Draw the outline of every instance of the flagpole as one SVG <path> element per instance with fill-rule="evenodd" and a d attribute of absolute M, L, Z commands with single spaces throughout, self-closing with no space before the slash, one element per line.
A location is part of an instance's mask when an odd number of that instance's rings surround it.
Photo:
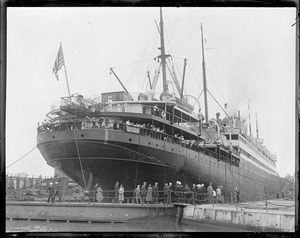
<path fill-rule="evenodd" d="M 67 85 L 68 92 L 70 101 L 71 101 L 71 96 L 69 86 L 67 74 L 65 61 L 62 47 L 62 43 L 60 41 L 60 46 L 62 55 L 64 62 L 64 68 L 65 74 Z"/>

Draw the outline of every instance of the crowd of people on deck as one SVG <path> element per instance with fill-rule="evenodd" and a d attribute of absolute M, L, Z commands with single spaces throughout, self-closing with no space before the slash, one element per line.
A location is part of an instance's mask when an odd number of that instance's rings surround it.
<path fill-rule="evenodd" d="M 145 124 L 135 123 L 128 121 L 130 120 L 124 121 L 112 121 L 107 118 L 102 117 L 100 118 L 89 118 L 87 115 L 83 120 L 73 119 L 64 119 L 59 122 L 55 123 L 51 123 L 45 119 L 42 123 L 38 123 L 38 133 L 47 132 L 52 132 L 62 130 L 86 129 L 110 129 L 121 130 L 125 132 L 139 133 L 142 135 L 150 137 L 155 137 L 162 140 L 167 140 L 166 134 L 165 130 L 159 127 L 149 123 Z M 177 133 L 174 136 L 177 142 L 183 141 L 185 140 L 183 136 Z M 132 128 L 136 128 L 139 130 L 132 130 Z"/>
<path fill-rule="evenodd" d="M 67 120 L 63 120 L 62 122 L 56 123 L 50 123 L 45 120 L 42 124 L 38 126 L 38 133 L 47 132 L 52 132 L 62 130 L 87 129 L 108 129 L 121 130 L 127 132 L 139 134 L 145 136 L 180 144 L 190 145 L 190 147 L 194 146 L 196 142 L 190 140 L 186 140 L 183 135 L 179 135 L 178 133 L 174 134 L 174 137 L 170 135 L 166 134 L 166 131 L 155 125 L 148 123 L 146 124 L 134 123 L 128 120 L 126 121 L 111 121 L 107 118 L 90 118 L 87 116 L 86 118 L 80 121 L 71 119 Z"/>

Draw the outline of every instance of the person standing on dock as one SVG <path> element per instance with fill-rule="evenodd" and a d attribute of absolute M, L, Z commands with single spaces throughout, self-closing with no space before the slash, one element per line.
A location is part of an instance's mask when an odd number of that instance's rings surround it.
<path fill-rule="evenodd" d="M 236 188 L 235 191 L 236 198 L 236 202 L 239 203 L 240 197 L 240 192 L 238 188 Z"/>
<path fill-rule="evenodd" d="M 146 202 L 149 204 L 151 204 L 153 201 L 153 189 L 150 183 L 148 186 L 146 198 Z"/>
<path fill-rule="evenodd" d="M 216 201 L 217 195 L 215 190 L 214 189 L 212 193 L 213 195 L 213 203 L 217 203 L 217 199 Z"/>
<path fill-rule="evenodd" d="M 121 205 L 124 200 L 124 188 L 122 184 L 121 183 L 119 190 L 119 202 Z"/>
<path fill-rule="evenodd" d="M 168 204 L 170 204 L 172 201 L 172 191 L 173 193 L 172 188 L 172 184 L 170 181 L 169 186 L 168 200 Z"/>
<path fill-rule="evenodd" d="M 141 188 L 142 203 L 143 204 L 145 204 L 145 201 L 147 192 L 146 185 L 148 183 L 144 182 Z"/>
<path fill-rule="evenodd" d="M 180 202 L 179 199 L 180 201 L 179 196 L 179 181 L 176 181 L 175 190 L 174 188 L 175 194 L 175 202 L 178 203 Z"/>
<path fill-rule="evenodd" d="M 197 187 L 196 184 L 193 184 L 192 187 L 192 194 L 193 204 L 197 203 L 196 202 L 196 191 Z"/>
<path fill-rule="evenodd" d="M 54 191 L 53 196 L 52 194 L 51 202 L 54 203 L 56 196 L 59 196 L 59 189 L 58 182 L 55 182 Z M 60 200 L 59 201 L 60 203 Z"/>
<path fill-rule="evenodd" d="M 100 205 L 104 197 L 103 196 L 103 191 L 100 185 L 99 184 L 96 191 L 97 191 L 96 198 L 98 199 L 96 201 L 100 203 Z"/>
<path fill-rule="evenodd" d="M 209 203 L 210 203 L 214 202 L 212 201 L 213 197 L 213 192 L 214 190 L 212 186 L 212 183 L 209 183 L 209 186 L 207 188 L 208 197 Z"/>
<path fill-rule="evenodd" d="M 179 196 L 179 202 L 182 203 L 183 203 L 183 196 L 184 198 L 183 194 L 184 196 L 183 191 L 183 187 L 180 181 L 179 182 L 178 188 Z"/>
<path fill-rule="evenodd" d="M 221 192 L 221 202 L 222 204 L 225 203 L 224 194 L 224 190 L 222 185 L 220 186 Z"/>
<path fill-rule="evenodd" d="M 197 204 L 201 204 L 201 199 L 202 201 L 201 197 L 201 193 L 202 189 L 201 188 L 201 184 L 197 184 L 196 189 L 196 198 Z"/>
<path fill-rule="evenodd" d="M 113 202 L 118 203 L 118 198 L 119 186 L 119 182 L 117 181 L 114 188 L 115 192 L 115 201 Z"/>
<path fill-rule="evenodd" d="M 216 190 L 216 201 L 219 203 L 221 203 L 221 189 L 219 185 Z"/>
<path fill-rule="evenodd" d="M 164 199 L 164 204 L 167 204 L 168 203 L 168 199 L 169 189 L 168 183 L 165 183 L 165 185 L 163 189 Z"/>
<path fill-rule="evenodd" d="M 204 203 L 206 190 L 204 185 L 202 182 L 200 189 L 200 202 L 203 203 Z"/>
<path fill-rule="evenodd" d="M 54 193 L 54 189 L 52 183 L 50 183 L 50 185 L 48 189 L 49 196 L 48 197 L 47 203 L 51 202 L 50 201 L 50 199 L 52 203 L 52 197 Z"/>
<path fill-rule="evenodd" d="M 158 187 L 158 182 L 155 182 L 155 184 L 152 189 L 153 189 L 153 193 L 154 201 L 155 204 L 158 204 L 158 198 L 159 194 Z"/>
<path fill-rule="evenodd" d="M 93 195 L 93 201 L 96 202 L 97 202 L 97 189 L 99 185 L 98 184 L 97 182 L 94 186 Z"/>
<path fill-rule="evenodd" d="M 189 184 L 186 184 L 184 190 L 185 197 L 185 201 L 189 204 L 190 204 L 191 194 L 191 190 L 189 186 L 187 185 Z"/>
<path fill-rule="evenodd" d="M 139 205 L 139 200 L 142 205 L 142 201 L 141 194 L 140 185 L 137 185 L 136 189 L 134 191 L 137 205 L 138 203 Z"/>

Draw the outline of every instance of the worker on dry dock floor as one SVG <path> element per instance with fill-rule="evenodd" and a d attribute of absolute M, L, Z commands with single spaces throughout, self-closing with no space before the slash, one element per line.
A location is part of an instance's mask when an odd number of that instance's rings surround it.
<path fill-rule="evenodd" d="M 54 194 L 53 192 L 51 199 L 51 202 L 54 203 L 56 196 L 59 196 L 59 189 L 58 182 L 55 182 L 54 190 Z"/>
<path fill-rule="evenodd" d="M 50 183 L 50 185 L 48 189 L 49 196 L 48 197 L 47 203 L 51 202 L 50 201 L 50 199 L 52 203 L 52 197 L 55 191 L 54 190 L 52 183 Z"/>

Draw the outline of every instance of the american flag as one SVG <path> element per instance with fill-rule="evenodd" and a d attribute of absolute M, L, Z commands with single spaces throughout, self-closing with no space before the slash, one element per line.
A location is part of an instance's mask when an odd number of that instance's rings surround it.
<path fill-rule="evenodd" d="M 57 80 L 59 80 L 58 76 L 57 72 L 58 74 L 58 72 L 64 64 L 63 52 L 62 51 L 62 46 L 60 45 L 56 60 L 55 61 L 52 72 L 54 73 Z"/>

